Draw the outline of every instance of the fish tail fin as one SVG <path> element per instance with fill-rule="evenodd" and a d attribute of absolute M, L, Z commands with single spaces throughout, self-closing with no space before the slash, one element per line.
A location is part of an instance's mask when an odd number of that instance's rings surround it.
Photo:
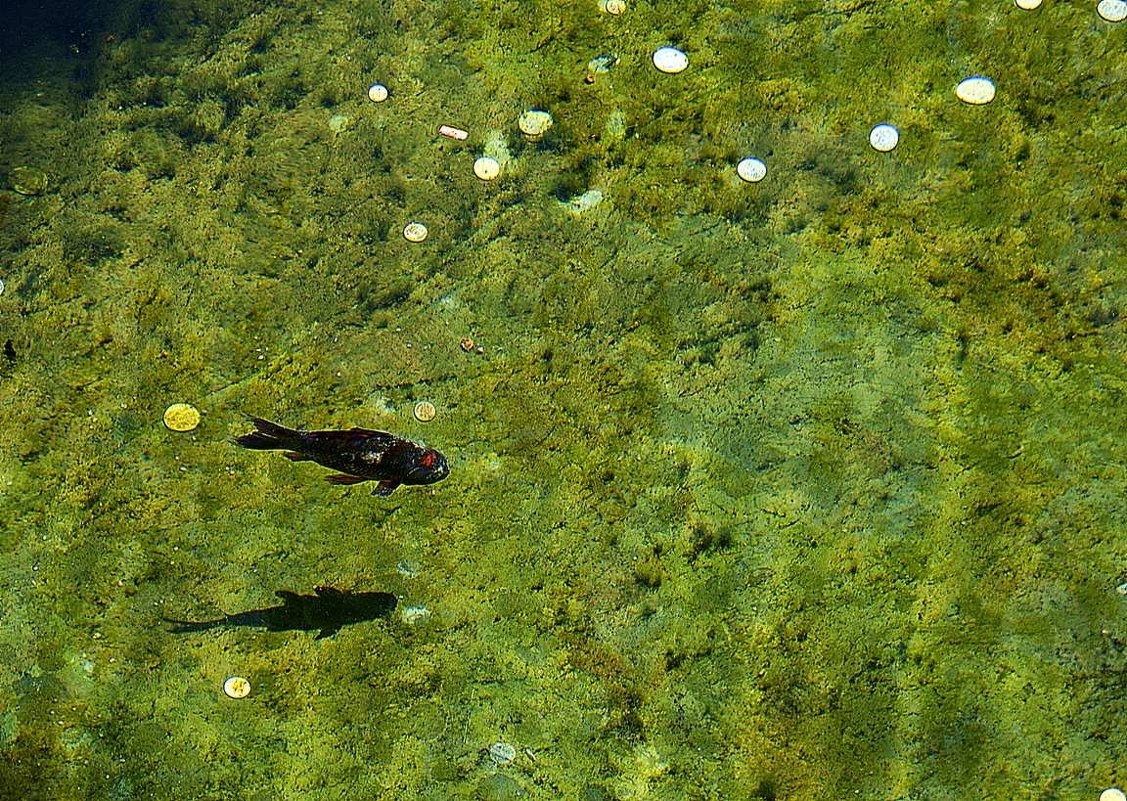
<path fill-rule="evenodd" d="M 285 427 L 262 418 L 250 417 L 250 421 L 255 425 L 256 431 L 236 438 L 235 442 L 241 446 L 250 449 L 268 450 L 275 449 L 294 449 L 296 444 L 300 441 L 300 432 Z"/>
<path fill-rule="evenodd" d="M 203 631 L 213 628 L 223 623 L 225 620 L 195 621 L 188 621 L 165 618 L 161 618 L 165 623 L 169 624 L 171 633 L 187 633 Z"/>

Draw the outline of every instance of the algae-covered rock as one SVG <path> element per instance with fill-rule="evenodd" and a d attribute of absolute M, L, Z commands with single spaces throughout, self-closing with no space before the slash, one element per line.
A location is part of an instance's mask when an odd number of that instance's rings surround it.
<path fill-rule="evenodd" d="M 32 196 L 40 195 L 46 190 L 48 183 L 47 175 L 42 171 L 34 167 L 20 166 L 13 169 L 10 177 L 12 189 L 21 195 Z"/>

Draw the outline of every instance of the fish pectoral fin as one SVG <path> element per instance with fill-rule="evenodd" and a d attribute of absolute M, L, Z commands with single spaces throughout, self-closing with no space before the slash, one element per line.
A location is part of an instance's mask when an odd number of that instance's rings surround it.
<path fill-rule="evenodd" d="M 328 626 L 321 629 L 314 638 L 316 640 L 324 639 L 329 637 L 333 637 L 339 631 L 340 627 L 338 626 Z"/>
<path fill-rule="evenodd" d="M 385 497 L 389 496 L 400 484 L 400 482 L 392 480 L 384 480 L 386 481 L 381 481 L 373 491 L 373 494 L 378 496 Z"/>
<path fill-rule="evenodd" d="M 331 484 L 340 485 L 350 485 L 363 482 L 369 479 L 361 477 L 347 474 L 335 474 L 326 476 L 325 480 Z"/>
<path fill-rule="evenodd" d="M 299 452 L 293 451 L 286 451 L 283 455 L 288 459 L 292 461 L 305 461 L 310 460 L 310 457 Z"/>

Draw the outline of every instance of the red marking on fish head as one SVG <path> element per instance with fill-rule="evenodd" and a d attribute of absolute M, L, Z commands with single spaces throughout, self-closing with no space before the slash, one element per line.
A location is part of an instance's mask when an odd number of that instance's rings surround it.
<path fill-rule="evenodd" d="M 427 469 L 432 469 L 435 467 L 437 460 L 437 452 L 433 450 L 427 450 L 420 460 L 420 464 Z"/>

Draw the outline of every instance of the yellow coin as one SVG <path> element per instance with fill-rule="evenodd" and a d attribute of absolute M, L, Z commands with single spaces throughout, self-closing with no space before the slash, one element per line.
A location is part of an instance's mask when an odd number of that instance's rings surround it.
<path fill-rule="evenodd" d="M 186 432 L 194 430 L 200 422 L 200 412 L 193 406 L 186 403 L 174 403 L 165 410 L 163 417 L 163 421 L 167 428 L 176 432 Z"/>
<path fill-rule="evenodd" d="M 251 689 L 251 684 L 247 678 L 240 676 L 231 676 L 224 681 L 223 690 L 226 695 L 234 699 L 239 699 L 247 697 L 250 693 Z"/>
<path fill-rule="evenodd" d="M 420 401 L 414 405 L 414 415 L 417 420 L 421 422 L 429 422 L 435 418 L 436 414 L 436 407 L 430 401 Z"/>
<path fill-rule="evenodd" d="M 405 227 L 403 231 L 403 235 L 406 240 L 413 243 L 419 243 L 425 240 L 428 235 L 428 229 L 423 223 L 417 222 L 410 222 Z"/>

